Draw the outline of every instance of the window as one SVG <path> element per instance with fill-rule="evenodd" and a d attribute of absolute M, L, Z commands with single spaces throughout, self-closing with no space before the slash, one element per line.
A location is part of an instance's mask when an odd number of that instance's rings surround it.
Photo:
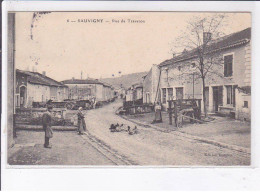
<path fill-rule="evenodd" d="M 231 77 L 233 74 L 233 55 L 226 55 L 228 56 L 224 56 L 224 77 Z"/>
<path fill-rule="evenodd" d="M 235 90 L 236 92 L 237 85 L 229 85 L 231 86 L 226 86 L 227 92 L 227 104 L 229 105 L 233 105 L 233 107 L 235 107 L 236 99 Z"/>
<path fill-rule="evenodd" d="M 162 88 L 162 103 L 164 103 L 165 105 L 166 101 L 166 88 Z"/>
<path fill-rule="evenodd" d="M 244 101 L 244 106 L 242 107 L 247 108 L 248 108 L 248 101 Z"/>
<path fill-rule="evenodd" d="M 178 87 L 180 88 L 176 88 L 176 98 L 177 100 L 182 99 L 183 99 L 183 87 Z"/>
<path fill-rule="evenodd" d="M 172 100 L 173 98 L 173 88 L 169 88 L 167 89 L 168 91 L 168 100 Z"/>
<path fill-rule="evenodd" d="M 227 92 L 227 104 L 233 104 L 232 101 L 232 86 L 226 86 Z"/>

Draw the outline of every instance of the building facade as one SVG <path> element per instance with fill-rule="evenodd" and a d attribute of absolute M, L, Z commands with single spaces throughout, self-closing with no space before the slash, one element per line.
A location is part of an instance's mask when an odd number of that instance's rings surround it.
<path fill-rule="evenodd" d="M 215 73 L 205 78 L 205 90 L 206 106 L 208 111 L 213 113 L 216 112 L 229 115 L 232 114 L 238 119 L 245 120 L 250 120 L 251 100 L 251 28 L 226 36 L 210 45 L 209 44 L 210 58 L 222 60 L 219 64 L 213 64 L 212 70 Z M 160 83 L 161 97 L 161 101 L 164 107 L 167 108 L 167 100 L 174 99 L 189 99 L 194 98 L 199 99 L 203 99 L 203 91 L 202 80 L 197 77 L 197 69 L 196 68 L 197 58 L 195 54 L 191 52 L 186 52 L 169 60 L 162 62 L 159 66 L 161 73 Z"/>
<path fill-rule="evenodd" d="M 49 100 L 58 101 L 62 101 L 66 99 L 68 99 L 68 87 L 65 85 L 46 76 L 45 73 L 41 74 L 37 72 L 24 71 L 16 69 L 16 78 L 15 101 L 15 107 L 19 108 L 23 107 L 28 108 L 28 107 L 32 107 L 34 101 L 35 102 L 46 102 Z"/>
<path fill-rule="evenodd" d="M 156 101 L 160 101 L 160 92 L 159 83 L 160 70 L 157 65 L 154 64 L 146 76 L 143 77 L 143 103 L 148 104 L 152 103 L 153 105 Z"/>
<path fill-rule="evenodd" d="M 97 101 L 108 101 L 114 98 L 114 92 L 113 87 L 96 79 L 84 79 L 86 80 L 81 79 L 77 79 L 71 78 L 73 79 L 61 81 L 63 82 L 62 83 L 68 86 L 69 90 L 69 99 L 80 100 L 90 100 L 94 97 Z"/>
<path fill-rule="evenodd" d="M 143 87 L 142 83 L 136 83 L 138 84 L 134 84 L 129 88 L 127 89 L 126 94 L 126 99 L 127 103 L 129 101 L 141 101 L 139 100 L 143 101 Z"/>

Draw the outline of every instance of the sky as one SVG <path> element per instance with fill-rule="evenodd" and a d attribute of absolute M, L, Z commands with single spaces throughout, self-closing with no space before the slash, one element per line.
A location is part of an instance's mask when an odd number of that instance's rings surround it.
<path fill-rule="evenodd" d="M 16 14 L 15 31 L 16 35 L 15 40 L 15 67 L 22 70 L 34 70 L 40 72 L 45 71 L 48 76 L 59 81 L 74 78 L 80 79 L 82 71 L 82 79 L 90 78 L 105 78 L 112 77 L 112 73 L 117 76 L 125 74 L 148 71 L 153 64 L 159 64 L 165 60 L 172 57 L 171 51 L 172 43 L 182 32 L 186 28 L 187 24 L 194 16 L 203 14 L 198 12 L 92 12 L 53 12 L 46 14 L 39 14 L 33 20 L 33 12 L 19 12 Z M 224 33 L 228 34 L 239 31 L 251 26 L 251 15 L 248 13 L 228 13 L 228 24 Z M 131 21 L 139 21 L 139 23 L 128 22 Z M 97 18 L 99 22 L 94 22 Z"/>

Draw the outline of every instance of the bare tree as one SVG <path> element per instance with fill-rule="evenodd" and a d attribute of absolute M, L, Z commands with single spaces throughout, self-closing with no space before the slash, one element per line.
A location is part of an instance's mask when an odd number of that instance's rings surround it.
<path fill-rule="evenodd" d="M 184 51 L 178 55 L 191 57 L 193 61 L 188 68 L 186 67 L 182 69 L 182 73 L 176 77 L 179 79 L 186 79 L 189 83 L 190 79 L 201 80 L 203 91 L 204 112 L 206 117 L 208 116 L 208 112 L 206 104 L 206 86 L 205 81 L 210 80 L 214 81 L 214 77 L 220 77 L 224 76 L 218 71 L 223 65 L 223 60 L 221 56 L 216 52 L 214 52 L 214 44 L 218 42 L 220 38 L 224 36 L 223 32 L 226 25 L 226 16 L 223 14 L 206 15 L 197 17 L 196 17 L 189 21 L 186 30 L 182 34 L 182 35 L 175 40 L 172 51 L 175 51 L 176 54 L 181 49 Z"/>

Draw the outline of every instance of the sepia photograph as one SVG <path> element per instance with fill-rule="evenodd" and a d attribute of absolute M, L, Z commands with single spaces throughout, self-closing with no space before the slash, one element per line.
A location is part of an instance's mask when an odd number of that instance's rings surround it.
<path fill-rule="evenodd" d="M 24 12 L 14 11 L 7 14 L 7 78 L 8 82 L 7 89 L 7 164 L 11 167 L 56 166 L 77 166 L 96 167 L 141 166 L 172 167 L 251 166 L 251 12 L 125 12 L 121 11 L 109 12 L 75 12 L 36 11 Z"/>

